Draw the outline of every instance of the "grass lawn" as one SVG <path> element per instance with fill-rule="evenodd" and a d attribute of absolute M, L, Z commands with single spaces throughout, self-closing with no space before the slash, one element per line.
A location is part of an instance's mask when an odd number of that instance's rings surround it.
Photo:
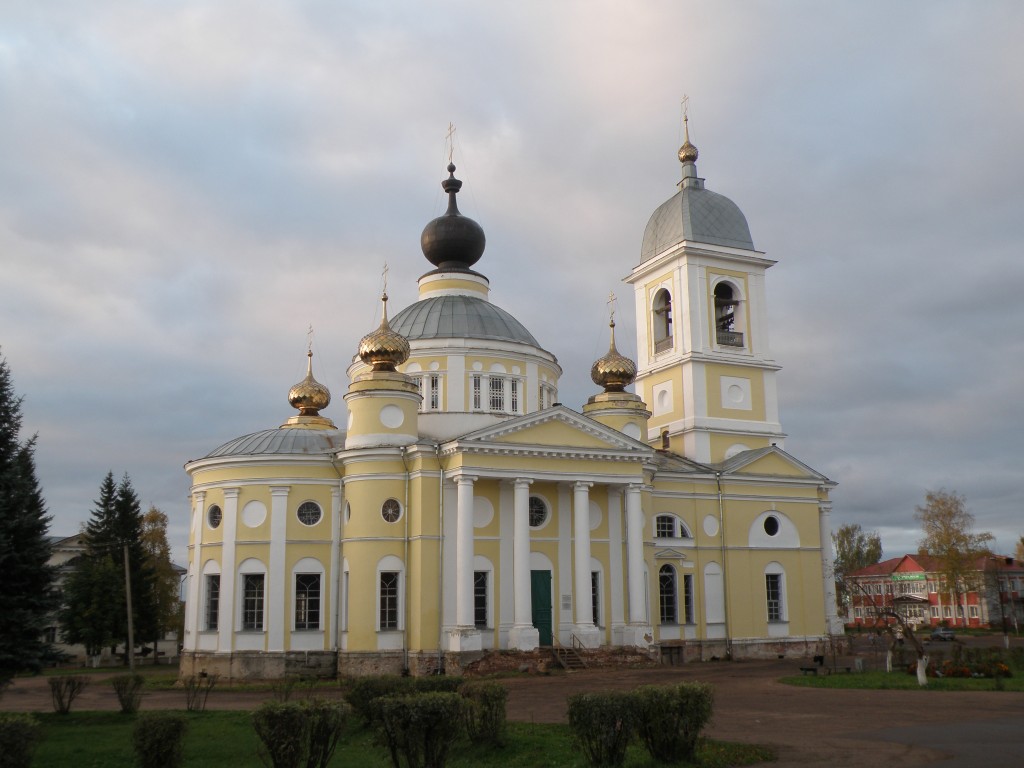
<path fill-rule="evenodd" d="M 45 733 L 32 763 L 35 768 L 102 768 L 132 764 L 131 732 L 135 717 L 109 712 L 81 712 L 63 716 L 53 714 L 39 715 Z M 511 723 L 508 744 L 502 750 L 486 751 L 465 742 L 458 743 L 448 763 L 453 768 L 531 768 L 535 766 L 557 766 L 585 768 L 586 764 L 566 725 Z M 262 766 L 257 754 L 258 743 L 248 712 L 211 711 L 203 713 L 189 713 L 184 764 L 190 768 L 220 768 L 224 766 Z M 346 732 L 331 765 L 390 768 L 390 758 L 385 747 L 377 745 L 372 731 L 356 726 Z M 702 746 L 700 766 L 704 768 L 751 765 L 775 758 L 774 752 L 766 748 L 709 741 Z M 658 764 L 651 761 L 641 746 L 633 745 L 625 763 L 632 768 L 652 768 Z"/>
<path fill-rule="evenodd" d="M 925 689 L 918 685 L 916 676 L 901 672 L 872 671 L 872 672 L 818 676 L 801 675 L 784 677 L 780 681 L 791 685 L 820 688 L 841 689 L 914 690 L 963 691 L 998 691 L 996 680 L 989 678 L 928 678 L 928 685 Z M 1024 677 L 1019 673 L 1014 677 L 1001 679 L 1002 690 L 1019 692 L 1024 690 Z"/>

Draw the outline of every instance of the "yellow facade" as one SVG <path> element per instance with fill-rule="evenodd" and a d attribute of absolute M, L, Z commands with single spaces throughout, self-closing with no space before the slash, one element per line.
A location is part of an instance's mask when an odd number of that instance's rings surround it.
<path fill-rule="evenodd" d="M 192 482 L 192 520 L 183 672 L 216 671 L 235 677 L 458 669 L 491 649 L 528 650 L 553 644 L 638 647 L 656 655 L 660 648 L 681 644 L 687 658 L 803 653 L 834 626 L 834 600 L 827 581 L 831 481 L 783 451 L 773 378 L 778 367 L 759 344 L 765 259 L 751 248 L 656 244 L 630 279 L 638 291 L 639 394 L 629 394 L 611 374 L 624 365 L 613 344 L 593 373 L 600 390 L 578 411 L 555 404 L 560 365 L 514 318 L 489 303 L 487 279 L 473 270 L 473 232 L 450 202 L 449 216 L 471 233 L 452 245 L 433 221 L 424 232 L 424 254 L 439 267 L 420 278 L 420 300 L 365 337 L 349 369 L 345 429 L 320 414 L 331 398 L 310 374 L 288 397 L 300 413 L 280 427 L 239 437 L 186 467 Z M 655 324 L 666 318 L 649 304 L 663 287 L 672 293 L 673 328 L 655 352 Z M 714 287 L 727 279 L 730 293 Z"/>

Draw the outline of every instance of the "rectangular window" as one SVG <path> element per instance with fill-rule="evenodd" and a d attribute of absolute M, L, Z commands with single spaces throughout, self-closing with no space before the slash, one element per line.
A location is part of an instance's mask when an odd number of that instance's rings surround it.
<path fill-rule="evenodd" d="M 474 571 L 474 623 L 477 628 L 488 628 L 488 571 Z"/>
<path fill-rule="evenodd" d="M 489 410 L 494 411 L 505 411 L 505 406 L 504 388 L 505 380 L 499 377 L 491 377 L 489 380 Z"/>
<path fill-rule="evenodd" d="M 862 618 L 863 614 L 863 609 L 858 607 L 854 609 L 854 618 L 858 619 Z"/>
<path fill-rule="evenodd" d="M 510 411 L 513 413 L 519 413 L 519 383 L 517 379 L 512 379 L 509 381 L 510 391 Z"/>
<path fill-rule="evenodd" d="M 939 606 L 930 606 L 930 617 L 933 618 L 938 619 L 940 615 Z"/>
<path fill-rule="evenodd" d="M 968 608 L 969 612 L 969 618 L 979 618 L 979 611 L 978 606 L 974 605 L 970 605 Z"/>
<path fill-rule="evenodd" d="M 477 375 L 473 375 L 471 378 L 472 390 L 472 410 L 482 410 L 481 380 L 481 376 Z"/>
<path fill-rule="evenodd" d="M 683 577 L 684 618 L 686 624 L 695 624 L 695 619 L 694 598 L 693 575 L 686 573 Z"/>
<path fill-rule="evenodd" d="M 777 622 L 783 620 L 783 613 L 781 581 L 781 574 L 766 574 L 766 584 L 767 614 L 769 622 Z"/>
<path fill-rule="evenodd" d="M 265 578 L 264 574 L 243 574 L 242 626 L 242 630 L 259 631 L 264 630 L 264 588 Z"/>
<path fill-rule="evenodd" d="M 207 575 L 205 578 L 206 583 L 205 602 L 205 630 L 218 630 L 219 606 L 220 574 L 215 575 Z"/>
<path fill-rule="evenodd" d="M 600 615 L 600 574 L 596 571 L 591 571 L 591 593 L 592 619 L 595 626 L 601 626 Z"/>
<path fill-rule="evenodd" d="M 943 606 L 943 618 L 952 618 L 952 608 L 949 606 Z"/>
<path fill-rule="evenodd" d="M 379 590 L 379 618 L 380 630 L 399 630 L 399 572 L 382 571 L 380 575 Z"/>
<path fill-rule="evenodd" d="M 295 630 L 320 630 L 320 615 L 321 581 L 320 574 L 296 574 L 295 581 Z"/>
<path fill-rule="evenodd" d="M 427 400 L 430 410 L 439 410 L 441 406 L 440 403 L 440 376 L 435 374 L 429 375 L 429 399 Z"/>
<path fill-rule="evenodd" d="M 675 520 L 671 516 L 665 515 L 661 515 L 656 518 L 656 538 L 675 538 Z"/>
<path fill-rule="evenodd" d="M 662 624 L 677 624 L 678 620 L 675 570 L 670 566 L 663 566 L 659 573 L 660 620 Z"/>

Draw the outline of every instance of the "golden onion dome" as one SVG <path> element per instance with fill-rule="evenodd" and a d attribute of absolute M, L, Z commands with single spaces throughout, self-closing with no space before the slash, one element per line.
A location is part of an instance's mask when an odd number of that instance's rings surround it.
<path fill-rule="evenodd" d="M 688 118 L 684 116 L 684 142 L 678 152 L 678 156 L 681 163 L 694 162 L 698 159 L 698 149 L 690 142 L 688 134 Z"/>
<path fill-rule="evenodd" d="M 633 361 L 619 353 L 616 349 L 614 333 L 615 323 L 612 319 L 609 324 L 611 336 L 609 352 L 594 363 L 591 370 L 591 377 L 595 384 L 603 387 L 605 392 L 621 392 L 635 380 L 637 371 L 636 365 Z"/>
<path fill-rule="evenodd" d="M 308 354 L 307 374 L 303 380 L 292 387 L 288 395 L 288 401 L 293 407 L 299 410 L 301 416 L 318 416 L 320 411 L 329 405 L 331 398 L 328 388 L 314 379 L 312 371 L 312 350 Z"/>
<path fill-rule="evenodd" d="M 408 359 L 410 352 L 410 346 L 408 340 L 403 336 L 390 328 L 387 316 L 387 303 L 388 297 L 386 291 L 382 296 L 383 310 L 381 324 L 379 328 L 363 337 L 358 345 L 358 355 L 363 362 L 371 366 L 374 371 L 394 371 L 397 365 L 404 363 Z"/>

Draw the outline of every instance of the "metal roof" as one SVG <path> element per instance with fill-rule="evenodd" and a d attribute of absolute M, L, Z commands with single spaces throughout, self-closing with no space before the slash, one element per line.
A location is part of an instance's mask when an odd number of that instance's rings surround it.
<path fill-rule="evenodd" d="M 203 458 L 249 455 L 329 455 L 343 448 L 345 435 L 342 430 L 334 429 L 321 430 L 317 429 L 283 427 L 265 430 L 236 438 L 220 446 Z"/>
<path fill-rule="evenodd" d="M 688 241 L 755 250 L 746 219 L 737 205 L 724 196 L 701 187 L 691 186 L 682 189 L 655 210 L 646 227 L 642 243 L 640 263 L 646 262 L 666 250 L 684 241 Z"/>
<path fill-rule="evenodd" d="M 389 321 L 391 329 L 411 340 L 445 338 L 470 338 L 509 341 L 523 343 L 536 347 L 540 346 L 530 332 L 517 320 L 504 310 L 480 297 L 460 295 L 445 295 L 421 300 L 405 308 Z"/>

